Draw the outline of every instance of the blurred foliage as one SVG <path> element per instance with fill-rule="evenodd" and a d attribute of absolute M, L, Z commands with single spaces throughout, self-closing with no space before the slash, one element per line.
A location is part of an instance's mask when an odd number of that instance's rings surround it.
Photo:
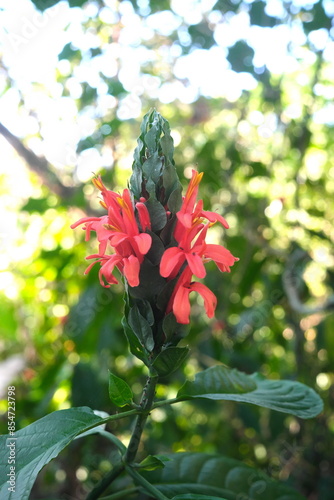
<path fill-rule="evenodd" d="M 334 86 L 333 45 L 333 2 L 277 2 L 276 16 L 267 2 L 211 1 L 211 12 L 204 9 L 195 24 L 175 14 L 178 26 L 140 34 L 128 44 L 141 49 L 138 74 L 131 87 L 124 77 L 125 59 L 120 57 L 123 35 L 128 34 L 126 15 L 136 15 L 142 26 L 154 14 L 172 12 L 175 3 L 164 0 L 120 2 L 92 1 L 69 1 L 69 6 L 82 8 L 85 15 L 81 26 L 87 40 L 85 49 L 68 42 L 58 55 L 62 70 L 55 71 L 55 81 L 76 108 L 78 119 L 90 117 L 89 130 L 79 136 L 73 155 L 90 162 L 89 171 L 100 169 L 105 183 L 116 191 L 125 187 L 141 120 L 136 118 L 154 105 L 170 123 L 175 142 L 175 162 L 181 179 L 185 184 L 194 165 L 204 174 L 200 192 L 205 208 L 219 211 L 231 225 L 228 231 L 213 227 L 215 242 L 222 239 L 233 254 L 240 258 L 230 275 L 220 274 L 212 264 L 205 281 L 218 297 L 216 319 L 207 321 L 202 306 L 193 299 L 191 331 L 182 343 L 191 347 L 191 357 L 184 369 L 177 372 L 159 388 L 158 396 L 174 396 L 186 376 L 191 377 L 199 370 L 221 362 L 248 373 L 259 371 L 269 378 L 294 378 L 316 389 L 325 400 L 326 410 L 319 418 L 304 422 L 295 418 L 247 405 L 202 401 L 154 411 L 140 451 L 141 455 L 183 451 L 219 452 L 263 469 L 274 477 L 290 483 L 309 499 L 330 500 L 334 488 L 333 421 L 334 344 L 333 291 L 334 148 L 333 107 Z M 123 302 L 121 284 L 106 290 L 99 286 L 95 270 L 84 278 L 84 256 L 95 251 L 95 242 L 84 243 L 84 236 L 68 227 L 82 215 L 99 211 L 97 195 L 74 160 L 66 160 L 63 169 L 50 166 L 64 185 L 74 187 L 74 196 L 62 200 L 31 170 L 21 174 L 29 189 L 17 196 L 7 214 L 16 209 L 19 214 L 15 235 L 1 242 L 2 263 L 0 309 L 1 367 L 5 372 L 11 360 L 17 391 L 17 428 L 22 427 L 53 410 L 82 405 L 109 412 L 117 412 L 108 399 L 108 370 L 125 379 L 138 397 L 146 372 L 138 361 L 130 356 L 121 325 Z M 159 101 L 158 88 L 178 83 L 187 92 L 191 81 L 177 77 L 173 71 L 179 58 L 199 49 L 206 51 L 217 46 L 216 25 L 226 26 L 242 12 L 253 26 L 263 29 L 290 29 L 287 49 L 291 64 L 287 72 L 276 72 L 256 63 L 257 50 L 239 32 L 226 48 L 226 58 L 233 72 L 249 73 L 257 84 L 235 96 L 209 96 L 200 88 L 192 101 L 175 97 Z M 101 437 L 92 436 L 75 442 L 42 472 L 31 499 L 81 497 L 110 468 L 114 449 Z M 108 50 L 114 70 L 99 71 L 95 84 L 90 77 L 91 69 Z M 112 431 L 126 441 L 129 437 L 129 421 L 113 423 Z M 8 175 L 0 189 L 5 198 L 15 185 Z M 42 11 L 58 2 L 36 0 L 35 5 Z M 43 141 L 43 126 L 33 134 L 38 144 Z M 94 159 L 105 155 L 104 169 L 96 166 Z M 297 40 L 293 36 L 296 25 L 304 37 Z M 28 112 L 22 90 L 21 113 Z M 6 429 L 5 416 L 0 422 L 2 431 Z M 1 412 L 6 412 L 6 401 L 1 402 Z M 23 358 L 24 368 L 14 369 Z M 48 96 L 48 88 L 38 90 Z"/>

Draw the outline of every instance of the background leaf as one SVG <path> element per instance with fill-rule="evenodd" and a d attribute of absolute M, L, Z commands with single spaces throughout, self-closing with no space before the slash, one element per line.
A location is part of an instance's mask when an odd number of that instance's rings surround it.
<path fill-rule="evenodd" d="M 292 489 L 271 479 L 263 473 L 243 464 L 239 461 L 218 455 L 199 453 L 165 454 L 171 460 L 166 463 L 164 469 L 148 472 L 141 472 L 141 474 L 167 496 L 194 494 L 202 495 L 206 497 L 211 496 L 231 500 L 238 500 L 242 498 L 250 498 L 257 500 L 261 498 L 253 487 L 261 481 L 261 494 L 269 493 L 266 498 L 272 500 L 303 500 L 303 497 Z M 253 497 L 249 494 L 251 490 Z"/>

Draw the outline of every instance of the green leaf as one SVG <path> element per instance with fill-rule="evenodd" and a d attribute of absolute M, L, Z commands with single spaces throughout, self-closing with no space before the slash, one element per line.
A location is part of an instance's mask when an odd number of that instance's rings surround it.
<path fill-rule="evenodd" d="M 131 306 L 128 317 L 128 321 L 129 325 L 144 347 L 150 352 L 154 349 L 154 342 L 153 333 L 151 328 L 147 320 L 141 315 L 139 310 L 136 305 L 132 307 Z"/>
<path fill-rule="evenodd" d="M 185 347 L 168 347 L 159 353 L 152 365 L 156 370 L 159 376 L 166 376 L 172 373 L 178 369 L 186 358 L 189 352 L 189 348 Z"/>
<path fill-rule="evenodd" d="M 178 495 L 172 498 L 171 500 L 226 500 L 221 497 L 211 496 L 206 495 L 190 494 L 186 494 L 184 495 Z"/>
<path fill-rule="evenodd" d="M 150 155 L 154 153 L 156 151 L 157 147 L 157 143 L 160 137 L 161 131 L 160 127 L 159 126 L 159 118 L 156 112 L 154 111 L 153 110 L 153 115 L 154 117 L 152 125 L 148 132 L 146 133 L 144 138 L 148 151 Z"/>
<path fill-rule="evenodd" d="M 28 426 L 20 430 L 15 433 L 15 440 L 9 436 L 0 436 L 0 496 L 1 500 L 28 500 L 31 489 L 40 470 L 63 450 L 75 437 L 89 429 L 92 425 L 97 424 L 102 420 L 89 407 L 80 407 L 53 412 Z M 7 475 L 10 471 L 8 461 L 10 447 L 10 443 L 15 443 L 16 464 L 15 462 L 16 484 L 15 492 L 8 491 Z"/>
<path fill-rule="evenodd" d="M 160 456 L 156 456 L 148 455 L 143 461 L 138 464 L 138 468 L 145 470 L 150 471 L 163 468 L 165 467 L 165 461 L 169 461 L 169 457 Z"/>
<path fill-rule="evenodd" d="M 150 198 L 147 203 L 146 206 L 149 212 L 151 221 L 152 231 L 159 231 L 163 228 L 164 228 L 167 222 L 167 218 L 166 211 L 160 202 L 156 200 Z"/>
<path fill-rule="evenodd" d="M 109 396 L 112 402 L 119 407 L 123 407 L 127 405 L 132 403 L 133 399 L 133 394 L 131 389 L 126 382 L 109 371 Z"/>
<path fill-rule="evenodd" d="M 137 300 L 136 303 L 141 315 L 145 318 L 150 326 L 153 326 L 154 322 L 154 316 L 152 308 L 150 303 L 146 300 Z"/>
<path fill-rule="evenodd" d="M 140 470 L 140 474 L 169 498 L 196 499 L 208 500 L 212 498 L 235 500 L 259 500 L 263 498 L 267 500 L 303 500 L 302 496 L 291 488 L 271 479 L 263 473 L 244 464 L 240 461 L 217 455 L 201 453 L 173 453 L 165 455 L 171 460 L 165 463 L 165 468 L 148 472 Z M 193 495 L 200 495 L 199 498 Z"/>
<path fill-rule="evenodd" d="M 189 325 L 185 325 L 177 323 L 176 319 L 173 313 L 171 312 L 164 317 L 162 326 L 164 334 L 166 339 L 166 343 L 169 342 L 179 341 L 183 337 L 187 335 L 189 329 Z"/>
<path fill-rule="evenodd" d="M 129 343 L 129 345 L 131 353 L 145 363 L 146 366 L 150 366 L 149 360 L 148 357 L 146 350 L 142 345 L 135 334 L 130 327 L 125 317 L 123 317 L 122 320 L 122 325 L 124 329 L 125 334 Z"/>
<path fill-rule="evenodd" d="M 247 375 L 234 369 L 230 369 L 223 366 L 215 366 L 197 374 L 193 382 L 187 381 L 180 389 L 177 396 L 181 400 L 185 399 L 204 398 L 214 400 L 229 400 L 249 403 L 287 413 L 303 418 L 312 418 L 319 414 L 323 408 L 322 400 L 314 390 L 298 382 L 285 380 L 281 381 L 275 380 L 266 380 L 258 374 Z"/>
<path fill-rule="evenodd" d="M 174 214 L 180 210 L 182 203 L 182 188 L 181 186 L 177 186 L 177 188 L 173 190 L 169 197 L 167 202 L 169 210 Z"/>
<path fill-rule="evenodd" d="M 156 150 L 143 164 L 142 169 L 144 174 L 147 179 L 151 178 L 155 184 L 158 182 L 161 174 L 162 165 L 162 161 L 160 157 L 159 158 L 158 153 Z"/>
<path fill-rule="evenodd" d="M 139 277 L 140 281 L 139 285 L 136 287 L 132 287 L 128 286 L 129 293 L 133 298 L 138 299 L 150 300 L 156 302 L 156 296 L 161 292 L 165 285 L 166 279 L 161 276 L 159 271 L 159 267 L 152 264 L 149 260 L 145 258 L 141 266 Z"/>

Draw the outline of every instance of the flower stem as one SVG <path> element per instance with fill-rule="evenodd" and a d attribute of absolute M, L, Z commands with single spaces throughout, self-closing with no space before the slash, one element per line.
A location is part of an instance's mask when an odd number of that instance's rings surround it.
<path fill-rule="evenodd" d="M 123 459 L 124 463 L 116 465 L 93 489 L 87 496 L 86 500 L 97 500 L 110 484 L 123 472 L 125 468 L 133 470 L 132 468 L 125 464 L 131 464 L 135 459 L 147 418 L 152 408 L 155 394 L 155 390 L 158 380 L 158 376 L 154 374 L 148 378 L 145 387 L 144 387 L 140 404 L 140 409 L 128 411 L 120 415 L 129 416 L 127 415 L 137 414 L 137 419 L 130 441 L 129 445 L 125 452 Z M 167 499 L 158 492 L 161 495 L 156 497 L 160 500 L 164 500 Z M 120 448 L 120 447 L 111 436 L 107 436 Z M 144 483 L 150 484 L 143 478 L 142 484 Z M 152 492 L 152 488 L 150 491 L 146 486 L 146 490 Z M 141 480 L 137 478 L 138 482 Z M 141 478 L 140 474 L 137 475 Z M 102 433 L 105 435 L 108 433 Z"/>
<path fill-rule="evenodd" d="M 169 500 L 169 498 L 164 495 L 154 486 L 150 483 L 142 476 L 129 465 L 126 465 L 126 470 L 130 476 L 132 476 L 135 481 L 139 484 L 145 489 L 147 493 L 149 493 L 157 500 Z"/>
<path fill-rule="evenodd" d="M 158 375 L 153 375 L 148 378 L 147 382 L 143 391 L 142 398 L 140 404 L 142 411 L 140 414 L 138 414 L 134 430 L 131 437 L 129 445 L 124 457 L 124 463 L 129 463 L 133 462 L 136 456 L 140 442 L 141 436 L 143 431 L 150 411 L 153 405 L 154 398 L 155 394 L 155 390 L 158 380 Z"/>

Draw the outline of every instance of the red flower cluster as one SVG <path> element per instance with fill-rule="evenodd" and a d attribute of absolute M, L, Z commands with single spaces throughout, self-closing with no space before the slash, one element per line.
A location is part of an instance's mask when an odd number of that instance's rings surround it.
<path fill-rule="evenodd" d="M 173 311 L 178 323 L 185 324 L 189 323 L 190 306 L 189 295 L 192 291 L 196 291 L 203 297 L 205 309 L 209 318 L 213 317 L 217 302 L 215 295 L 203 284 L 191 281 L 193 275 L 199 278 L 204 278 L 206 274 L 204 263 L 213 260 L 221 271 L 229 272 L 231 267 L 237 259 L 223 246 L 212 244 L 206 244 L 205 239 L 208 228 L 216 222 L 220 222 L 225 228 L 229 227 L 225 219 L 217 213 L 203 210 L 203 200 L 196 201 L 199 184 L 203 175 L 194 171 L 180 210 L 176 215 L 177 221 L 174 233 L 174 237 L 179 246 L 168 248 L 163 254 L 160 265 L 160 272 L 162 276 L 170 279 L 176 277 L 184 264 L 186 264 L 178 280 L 167 307 L 166 313 Z"/>
<path fill-rule="evenodd" d="M 218 221 L 227 229 L 228 225 L 223 217 L 216 213 L 203 210 L 203 200 L 196 201 L 199 184 L 203 175 L 193 170 L 192 177 L 181 207 L 176 214 L 177 217 L 173 237 L 178 246 L 172 246 L 166 249 L 161 259 L 160 266 L 160 275 L 169 281 L 178 277 L 176 284 L 167 306 L 166 314 L 173 312 L 178 323 L 185 324 L 189 323 L 190 308 L 189 294 L 194 291 L 199 293 L 203 298 L 206 311 L 209 318 L 213 317 L 217 301 L 215 295 L 203 284 L 192 281 L 193 274 L 198 278 L 204 278 L 206 274 L 204 263 L 213 259 L 221 271 L 229 272 L 231 267 L 237 259 L 223 246 L 212 244 L 207 244 L 205 240 L 208 228 Z M 99 244 L 99 253 L 88 256 L 87 259 L 97 259 L 85 270 L 87 274 L 96 262 L 100 263 L 99 279 L 102 286 L 107 287 L 118 282 L 113 273 L 115 266 L 124 275 L 131 287 L 139 286 L 139 276 L 140 268 L 145 256 L 151 248 L 152 238 L 146 231 L 151 229 L 151 222 L 145 198 L 134 204 L 128 189 L 124 190 L 122 195 L 106 189 L 100 177 L 93 180 L 94 184 L 101 192 L 103 197 L 102 206 L 108 210 L 108 215 L 100 217 L 89 217 L 81 219 L 70 227 L 74 228 L 83 224 L 86 231 L 86 240 L 89 240 L 91 231 L 96 231 Z M 108 245 L 114 249 L 114 254 L 106 254 Z"/>
<path fill-rule="evenodd" d="M 126 278 L 130 286 L 135 287 L 139 285 L 139 276 L 140 266 L 146 254 L 150 249 L 152 241 L 151 236 L 144 231 L 151 228 L 150 218 L 147 208 L 143 202 L 136 203 L 135 207 L 137 211 L 140 227 L 137 222 L 134 209 L 129 190 L 125 189 L 122 196 L 112 191 L 107 190 L 100 177 L 93 180 L 94 185 L 101 191 L 103 197 L 102 206 L 108 210 L 108 215 L 100 217 L 87 217 L 81 219 L 70 227 L 75 228 L 83 223 L 86 231 L 86 241 L 90 240 L 90 231 L 96 231 L 99 243 L 99 253 L 88 256 L 87 259 L 98 259 L 89 265 L 85 272 L 86 275 L 98 261 L 101 265 L 99 276 L 101 285 L 107 287 L 118 282 L 113 273 L 115 265 Z M 116 252 L 111 255 L 106 254 L 108 243 Z M 103 277 L 107 283 L 104 282 Z"/>

